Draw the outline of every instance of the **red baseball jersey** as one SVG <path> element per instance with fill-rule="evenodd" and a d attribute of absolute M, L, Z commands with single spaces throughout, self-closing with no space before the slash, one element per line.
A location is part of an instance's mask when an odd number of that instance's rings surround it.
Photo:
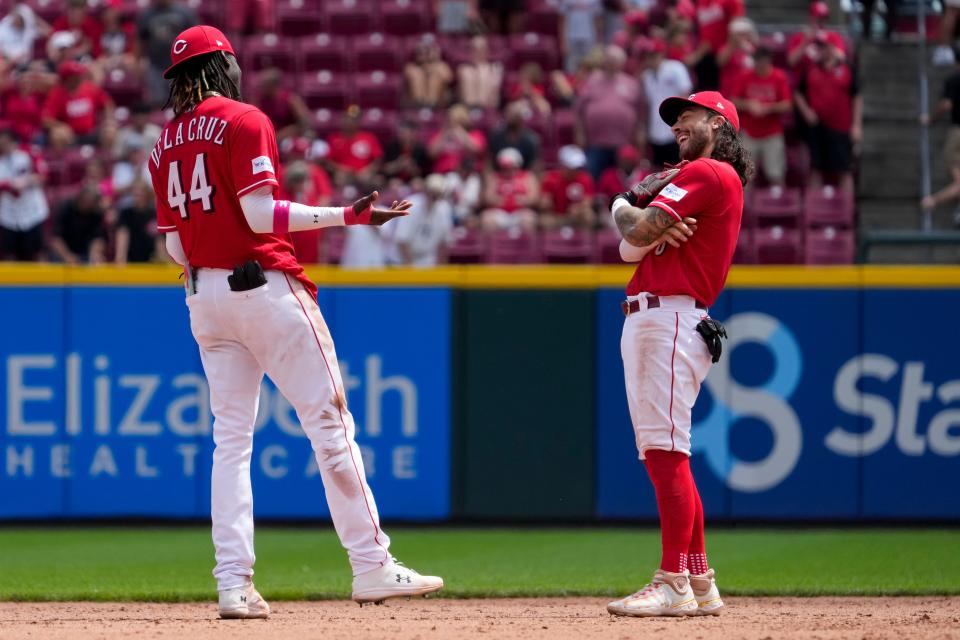
<path fill-rule="evenodd" d="M 743 210 L 743 188 L 738 175 L 731 164 L 707 158 L 701 158 L 683 165 L 673 181 L 665 187 L 650 205 L 662 209 L 679 220 L 685 217 L 697 218 L 697 231 L 678 249 L 663 243 L 639 263 L 627 289 L 627 295 L 636 295 L 642 292 L 665 296 L 672 295 L 688 295 L 709 307 L 715 302 L 723 287 L 731 265 L 739 234 Z"/>
<path fill-rule="evenodd" d="M 565 176 L 561 169 L 554 169 L 546 173 L 541 187 L 543 192 L 551 197 L 554 213 L 566 214 L 570 206 L 590 198 L 594 196 L 594 183 L 590 175 L 585 171 L 578 171 L 570 177 Z"/>
<path fill-rule="evenodd" d="M 271 186 L 276 194 L 278 187 L 279 158 L 274 129 L 269 119 L 256 107 L 222 97 L 211 97 L 168 123 L 159 137 L 148 162 L 157 202 L 158 231 L 163 232 L 179 231 L 188 262 L 192 267 L 230 269 L 249 260 L 257 260 L 265 270 L 281 271 L 296 277 L 315 295 L 316 287 L 305 275 L 295 255 L 290 234 L 257 234 L 250 229 L 240 205 L 240 197 L 264 186 Z"/>

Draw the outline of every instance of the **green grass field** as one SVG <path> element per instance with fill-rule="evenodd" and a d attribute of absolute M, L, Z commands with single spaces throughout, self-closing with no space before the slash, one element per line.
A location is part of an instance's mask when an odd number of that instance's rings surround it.
<path fill-rule="evenodd" d="M 708 531 L 708 551 L 723 593 L 734 595 L 905 595 L 960 594 L 960 532 L 956 530 L 721 530 Z M 652 530 L 619 528 L 509 529 L 393 528 L 393 553 L 420 572 L 443 575 L 447 586 L 442 595 L 450 597 L 559 596 L 568 595 L 612 596 L 635 590 L 648 580 L 659 556 L 658 533 Z M 0 600 L 194 601 L 214 598 L 212 545 L 207 527 L 184 528 L 124 528 L 0 529 Z M 350 574 L 345 555 L 331 528 L 294 529 L 261 527 L 257 531 L 257 586 L 266 597 L 274 600 L 348 598 L 350 591 Z"/>

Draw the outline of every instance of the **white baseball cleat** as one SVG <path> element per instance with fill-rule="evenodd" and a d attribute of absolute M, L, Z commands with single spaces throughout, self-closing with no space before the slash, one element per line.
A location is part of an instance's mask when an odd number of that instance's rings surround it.
<path fill-rule="evenodd" d="M 268 604 L 251 584 L 219 592 L 219 618 L 228 619 L 267 618 L 271 612 Z"/>
<path fill-rule="evenodd" d="M 684 616 L 697 614 L 698 606 L 687 573 L 674 573 L 658 570 L 655 574 L 652 581 L 639 591 L 620 600 L 607 604 L 607 611 L 616 615 L 641 617 L 664 616 Z"/>
<path fill-rule="evenodd" d="M 698 609 L 695 615 L 720 615 L 724 608 L 724 604 L 721 598 L 715 582 L 715 573 L 713 569 L 709 569 L 706 573 L 698 575 L 691 574 L 689 578 L 691 587 L 698 605 Z"/>
<path fill-rule="evenodd" d="M 361 605 L 372 602 L 379 603 L 389 598 L 419 596 L 423 596 L 441 590 L 444 585 L 442 578 L 433 576 L 423 576 L 394 559 L 381 567 L 353 578 L 352 599 Z"/>

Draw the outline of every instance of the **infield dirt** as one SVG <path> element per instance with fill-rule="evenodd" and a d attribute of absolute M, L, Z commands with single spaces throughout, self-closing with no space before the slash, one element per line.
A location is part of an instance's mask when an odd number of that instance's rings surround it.
<path fill-rule="evenodd" d="M 312 638 L 385 640 L 394 638 L 406 640 L 497 638 L 531 640 L 572 638 L 578 640 L 652 638 L 659 640 L 723 640 L 836 639 L 875 640 L 912 638 L 960 640 L 960 597 L 832 598 L 729 598 L 727 612 L 720 617 L 664 619 L 618 618 L 605 613 L 606 599 L 580 598 L 391 601 L 382 606 L 364 606 L 345 601 L 275 602 L 270 620 L 221 621 L 216 618 L 216 606 L 211 603 L 171 604 L 125 603 L 0 603 L 0 639 L 92 639 L 124 637 L 201 640 L 211 638 L 248 639 Z"/>

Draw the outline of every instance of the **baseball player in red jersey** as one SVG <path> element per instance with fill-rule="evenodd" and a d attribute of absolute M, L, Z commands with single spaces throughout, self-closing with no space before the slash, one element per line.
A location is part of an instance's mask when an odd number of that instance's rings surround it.
<path fill-rule="evenodd" d="M 611 209 L 623 239 L 620 252 L 625 260 L 639 263 L 627 289 L 627 299 L 623 304 L 625 319 L 621 345 L 629 407 L 639 453 L 655 488 L 662 533 L 662 562 L 651 583 L 636 593 L 608 605 L 609 612 L 620 615 L 642 616 L 719 614 L 724 607 L 705 556 L 703 507 L 689 466 L 691 414 L 699 389 L 713 362 L 719 359 L 724 328 L 706 315 L 725 283 L 737 243 L 743 210 L 743 187 L 752 175 L 753 165 L 739 138 L 739 117 L 733 104 L 716 91 L 696 93 L 687 98 L 668 98 L 659 107 L 660 116 L 672 129 L 680 148 L 681 165 L 646 179 L 628 193 L 615 196 Z"/>
<path fill-rule="evenodd" d="M 252 585 L 254 557 L 250 462 L 261 380 L 266 372 L 294 407 L 315 453 L 335 529 L 348 554 L 353 571 L 353 599 L 361 603 L 434 592 L 444 585 L 439 577 L 423 576 L 397 562 L 389 552 L 390 539 L 380 528 L 377 507 L 366 479 L 332 339 L 316 301 L 317 287 L 307 278 L 294 253 L 289 233 L 343 224 L 380 224 L 407 213 L 409 202 L 395 203 L 388 209 L 373 208 L 376 191 L 348 207 L 313 207 L 277 199 L 279 159 L 273 125 L 259 109 L 240 101 L 240 71 L 232 47 L 221 31 L 205 25 L 184 30 L 171 45 L 172 64 L 164 75 L 172 80 L 169 102 L 176 115 L 164 129 L 148 161 L 157 200 L 158 229 L 166 234 L 167 252 L 184 267 L 191 325 L 209 384 L 215 446 L 212 477 L 212 527 L 221 618 L 267 617 L 270 608 Z"/>

